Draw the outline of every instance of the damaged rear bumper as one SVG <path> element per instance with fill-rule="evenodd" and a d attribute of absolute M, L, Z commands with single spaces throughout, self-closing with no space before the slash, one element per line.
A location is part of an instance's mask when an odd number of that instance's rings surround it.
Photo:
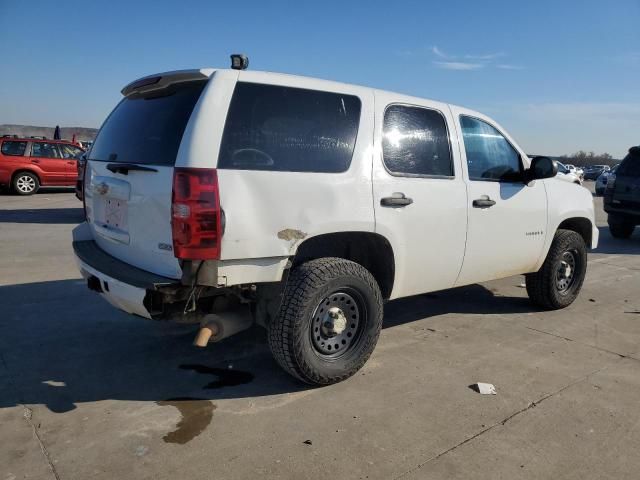
<path fill-rule="evenodd" d="M 92 240 L 73 240 L 73 246 L 76 263 L 82 276 L 87 280 L 88 287 L 98 293 L 106 300 L 119 309 L 128 313 L 151 319 L 156 318 L 161 309 L 157 308 L 161 304 L 162 294 L 158 289 L 174 285 L 184 288 L 176 280 L 153 274 L 134 267 L 107 254 Z"/>

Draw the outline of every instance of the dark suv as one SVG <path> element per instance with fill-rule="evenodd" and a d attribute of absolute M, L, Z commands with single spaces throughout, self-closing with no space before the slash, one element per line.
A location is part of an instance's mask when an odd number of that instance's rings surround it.
<path fill-rule="evenodd" d="M 609 175 L 604 195 L 604 209 L 608 214 L 608 222 L 612 236 L 618 238 L 629 238 L 633 233 L 635 226 L 640 225 L 640 146 L 631 147 L 628 154 L 619 166 L 615 174 Z"/>

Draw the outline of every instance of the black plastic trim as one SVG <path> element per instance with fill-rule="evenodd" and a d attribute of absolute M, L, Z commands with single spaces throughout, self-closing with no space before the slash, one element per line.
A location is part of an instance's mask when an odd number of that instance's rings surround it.
<path fill-rule="evenodd" d="M 179 284 L 180 281 L 151 273 L 130 265 L 109 255 L 105 252 L 92 240 L 78 241 L 73 242 L 73 248 L 77 257 L 84 263 L 107 276 L 132 286 L 147 289 L 155 289 L 160 286 L 175 284 Z"/>

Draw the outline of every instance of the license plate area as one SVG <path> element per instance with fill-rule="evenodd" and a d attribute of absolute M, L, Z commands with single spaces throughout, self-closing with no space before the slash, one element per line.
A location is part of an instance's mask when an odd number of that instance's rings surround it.
<path fill-rule="evenodd" d="M 128 204 L 126 200 L 112 198 L 105 196 L 95 198 L 94 205 L 94 219 L 93 224 L 95 232 L 103 237 L 116 242 L 124 244 L 129 244 L 130 240 L 128 229 Z"/>
<path fill-rule="evenodd" d="M 128 206 L 126 201 L 118 199 L 104 198 L 104 223 L 107 228 L 112 228 L 124 232 L 128 232 Z"/>

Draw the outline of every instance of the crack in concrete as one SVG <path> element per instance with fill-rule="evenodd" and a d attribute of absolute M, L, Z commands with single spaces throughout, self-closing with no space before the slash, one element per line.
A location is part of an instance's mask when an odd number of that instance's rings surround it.
<path fill-rule="evenodd" d="M 19 405 L 23 407 L 23 417 L 27 423 L 31 428 L 33 433 L 48 466 L 56 480 L 60 480 L 60 477 L 52 461 L 49 453 L 41 438 L 37 426 L 32 422 L 33 414 L 33 410 L 24 404 L 24 400 L 20 394 L 14 382 L 5 359 L 1 351 L 0 352 L 0 361 L 6 370 L 8 381 L 14 393 L 19 401 Z"/>
<path fill-rule="evenodd" d="M 438 459 L 443 456 L 468 443 L 490 431 L 498 427 L 504 426 L 509 421 L 535 407 L 546 400 L 579 383 L 583 382 L 591 376 L 596 374 L 608 368 L 609 367 L 605 366 L 593 371 L 582 377 L 570 383 L 551 393 L 544 395 L 539 399 L 530 403 L 525 407 L 515 412 L 504 419 L 495 423 L 475 434 L 467 438 L 455 445 L 431 457 L 425 461 L 393 478 L 393 480 L 398 480 L 405 477 L 410 474 L 419 470 L 429 463 Z"/>
<path fill-rule="evenodd" d="M 581 342 L 576 340 L 549 332 L 542 330 L 536 329 L 532 327 L 524 326 L 524 328 L 543 334 L 579 344 L 579 345 L 591 348 L 620 357 L 621 358 L 626 358 L 638 361 L 640 361 L 632 356 L 637 353 L 624 354 L 586 343 Z"/>
<path fill-rule="evenodd" d="M 559 335 L 549 332 L 530 327 L 526 326 L 524 326 L 524 328 L 540 333 L 552 336 L 561 339 L 572 342 L 574 341 L 573 339 Z"/>
<path fill-rule="evenodd" d="M 42 453 L 52 473 L 56 480 L 60 480 L 60 477 L 54 465 L 50 455 L 39 434 L 38 429 L 32 420 L 33 414 L 33 410 L 23 404 L 23 416 L 27 422 L 31 427 L 34 435 L 40 447 Z"/>

